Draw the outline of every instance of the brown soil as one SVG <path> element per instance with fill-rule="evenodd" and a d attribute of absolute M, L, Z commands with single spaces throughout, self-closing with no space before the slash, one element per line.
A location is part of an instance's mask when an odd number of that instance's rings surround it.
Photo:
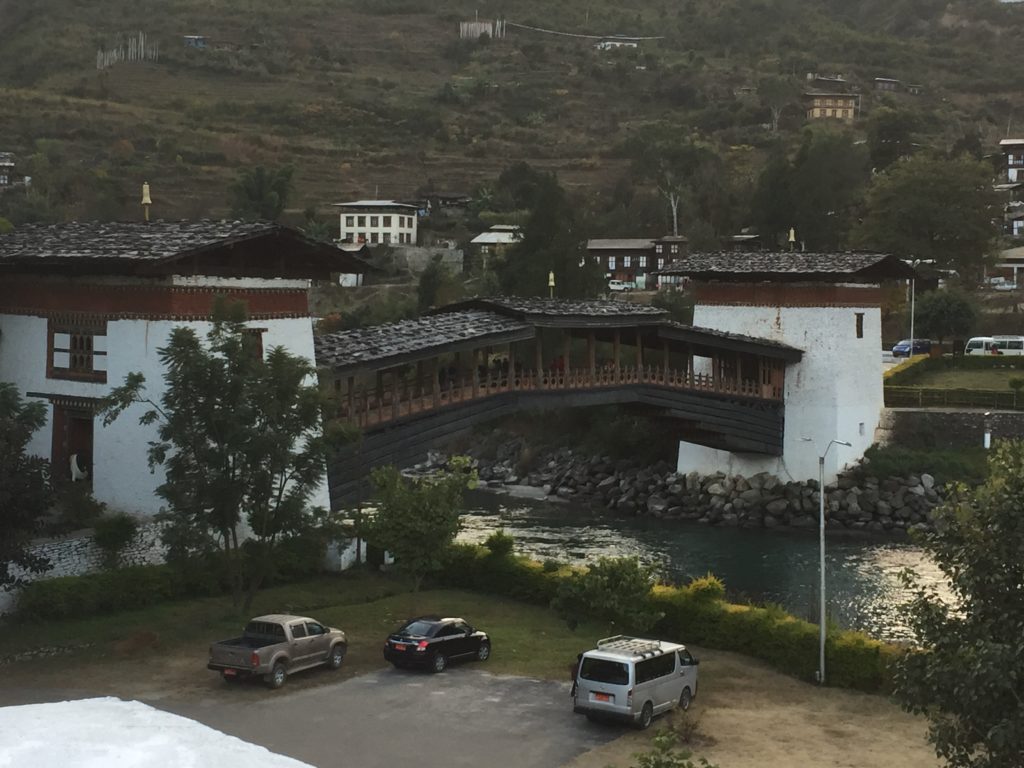
<path fill-rule="evenodd" d="M 722 651 L 694 651 L 702 659 L 699 695 L 687 714 L 676 713 L 656 721 L 648 732 L 628 732 L 622 738 L 580 756 L 564 768 L 607 768 L 633 765 L 633 754 L 647 750 L 656 731 L 671 726 L 681 731 L 696 730 L 689 743 L 679 745 L 723 768 L 763 768 L 770 765 L 791 768 L 862 768 L 935 768 L 940 764 L 926 740 L 926 722 L 901 711 L 897 705 L 883 697 L 836 689 L 820 689 L 776 672 L 759 661 Z"/>

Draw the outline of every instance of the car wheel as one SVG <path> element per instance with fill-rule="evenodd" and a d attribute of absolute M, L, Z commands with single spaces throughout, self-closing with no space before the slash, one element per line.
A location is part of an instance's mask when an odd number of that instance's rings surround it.
<path fill-rule="evenodd" d="M 653 719 L 653 707 L 652 703 L 648 701 L 644 705 L 641 712 L 640 718 L 637 724 L 641 730 L 645 730 L 650 726 Z"/>
<path fill-rule="evenodd" d="M 272 689 L 278 689 L 282 687 L 286 681 L 287 677 L 287 670 L 284 663 L 278 661 L 274 666 L 271 672 L 266 678 L 267 685 Z"/>
<path fill-rule="evenodd" d="M 443 653 L 437 652 L 432 659 L 432 666 L 431 668 L 434 673 L 439 673 L 444 671 L 447 666 L 447 658 Z"/>
<path fill-rule="evenodd" d="M 482 642 L 478 648 L 477 657 L 477 661 L 485 661 L 489 658 L 491 650 L 490 642 Z"/>
<path fill-rule="evenodd" d="M 346 647 L 342 644 L 338 644 L 333 647 L 328 661 L 328 665 L 331 669 L 336 670 L 340 668 L 346 653 Z"/>
<path fill-rule="evenodd" d="M 684 711 L 688 710 L 692 701 L 692 694 L 689 687 L 684 687 L 681 693 L 678 706 Z"/>

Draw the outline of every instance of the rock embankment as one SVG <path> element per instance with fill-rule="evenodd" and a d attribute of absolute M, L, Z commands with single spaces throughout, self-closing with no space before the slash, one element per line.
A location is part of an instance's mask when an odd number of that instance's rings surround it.
<path fill-rule="evenodd" d="M 724 527 L 813 528 L 817 526 L 819 503 L 818 481 L 787 482 L 765 472 L 748 477 L 679 472 L 663 461 L 650 467 L 603 457 L 585 457 L 565 448 L 544 455 L 526 468 L 520 458 L 522 441 L 517 439 L 500 446 L 493 458 L 476 458 L 481 483 L 488 486 L 527 485 L 543 488 L 546 494 L 601 505 L 622 515 L 687 520 Z M 943 500 L 931 474 L 876 479 L 858 472 L 844 475 L 825 488 L 826 526 L 881 533 L 931 528 L 931 511 Z M 443 463 L 445 457 L 432 454 L 430 464 Z"/>

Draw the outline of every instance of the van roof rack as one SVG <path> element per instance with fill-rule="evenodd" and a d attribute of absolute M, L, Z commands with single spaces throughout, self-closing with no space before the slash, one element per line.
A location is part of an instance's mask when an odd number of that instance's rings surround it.
<path fill-rule="evenodd" d="M 642 639 L 624 635 L 618 635 L 597 640 L 597 650 L 610 651 L 619 651 L 641 656 L 654 655 L 662 650 L 661 641 Z"/>

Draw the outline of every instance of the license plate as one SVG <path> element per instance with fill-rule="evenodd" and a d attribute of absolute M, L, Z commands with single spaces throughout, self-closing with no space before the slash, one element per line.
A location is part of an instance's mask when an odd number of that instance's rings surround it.
<path fill-rule="evenodd" d="M 595 693 L 595 700 L 605 702 L 612 700 L 610 694 L 604 693 Z"/>
<path fill-rule="evenodd" d="M 406 645 L 402 644 L 398 644 L 396 643 L 393 648 L 397 651 L 403 651 L 406 649 Z"/>
<path fill-rule="evenodd" d="M 237 671 L 232 669 L 227 669 L 223 670 L 225 676 L 229 676 L 229 677 L 237 675 Z"/>

